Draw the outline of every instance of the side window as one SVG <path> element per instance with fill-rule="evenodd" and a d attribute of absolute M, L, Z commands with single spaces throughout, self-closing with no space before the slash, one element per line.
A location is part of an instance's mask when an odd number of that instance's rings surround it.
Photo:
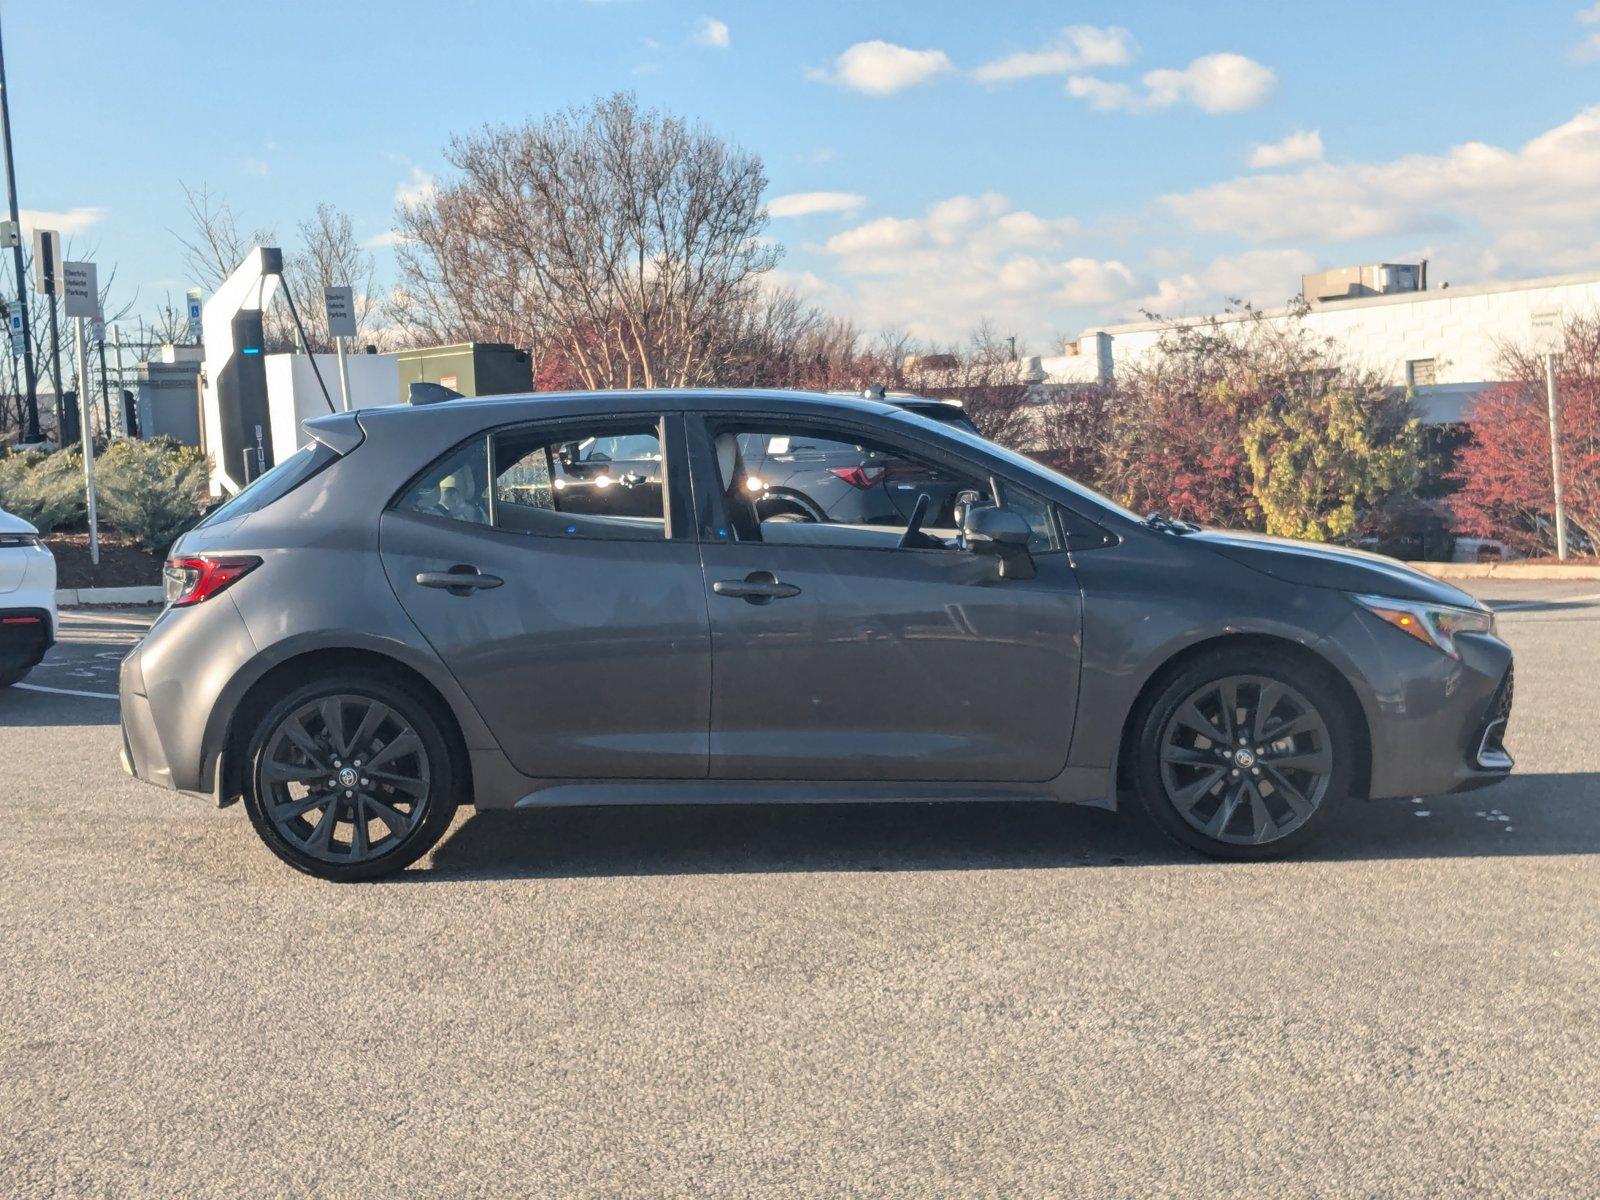
<path fill-rule="evenodd" d="M 958 548 L 958 508 L 964 504 L 993 502 L 987 479 L 964 475 L 914 453 L 886 444 L 849 440 L 824 429 L 747 427 L 721 430 L 716 437 L 721 481 L 735 537 L 739 540 L 887 550 L 897 549 L 920 505 L 923 514 L 907 548 L 933 550 Z M 1014 488 L 1006 499 L 1036 530 L 1030 547 L 1039 552 L 1057 548 L 1048 503 Z M 757 446 L 765 452 L 758 459 L 750 452 Z"/>
<path fill-rule="evenodd" d="M 1005 505 L 1027 521 L 1032 531 L 1028 545 L 1030 552 L 1037 554 L 1057 549 L 1057 538 L 1051 515 L 1053 506 L 1047 501 L 1013 486 L 1004 486 L 1002 492 Z"/>
<path fill-rule="evenodd" d="M 432 467 L 408 490 L 398 503 L 396 508 L 480 525 L 489 524 L 486 484 L 487 476 L 486 445 L 481 438 L 454 451 Z"/>
<path fill-rule="evenodd" d="M 491 438 L 493 468 L 493 525 L 512 532 L 544 536 L 645 540 L 665 539 L 665 478 L 659 429 L 649 421 L 621 426 L 613 422 L 599 425 L 501 431 Z"/>

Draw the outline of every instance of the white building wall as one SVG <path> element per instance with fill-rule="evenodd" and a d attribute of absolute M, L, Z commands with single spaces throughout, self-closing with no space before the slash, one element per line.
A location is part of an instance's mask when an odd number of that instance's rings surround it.
<path fill-rule="evenodd" d="M 282 353 L 264 356 L 274 462 L 281 462 L 309 441 L 299 426 L 303 420 L 328 414 L 329 408 L 307 355 Z M 392 355 L 359 354 L 346 356 L 350 385 L 350 409 L 381 407 L 400 403 L 397 359 Z M 316 363 L 336 411 L 341 408 L 340 379 L 336 354 L 316 354 Z"/>
<path fill-rule="evenodd" d="M 1417 388 L 1429 420 L 1459 421 L 1462 408 L 1487 384 L 1499 381 L 1497 361 L 1500 344 L 1528 340 L 1534 311 L 1557 309 L 1568 315 L 1600 315 L 1600 272 L 1587 274 L 1361 298 L 1315 304 L 1305 319 L 1308 330 L 1339 342 L 1354 360 L 1379 372 L 1390 385 L 1405 386 L 1407 362 L 1433 359 L 1436 384 Z M 1079 354 L 1044 358 L 1041 365 L 1049 383 L 1069 384 L 1111 380 L 1118 365 L 1135 361 L 1155 349 L 1166 330 L 1206 319 L 1198 318 L 1183 322 L 1141 323 L 1087 331 L 1079 341 Z M 1099 343 L 1109 337 L 1111 344 L 1109 370 Z M 1290 320 L 1286 309 L 1268 313 L 1269 319 Z M 1216 318 L 1224 323 L 1242 318 L 1224 314 Z"/>

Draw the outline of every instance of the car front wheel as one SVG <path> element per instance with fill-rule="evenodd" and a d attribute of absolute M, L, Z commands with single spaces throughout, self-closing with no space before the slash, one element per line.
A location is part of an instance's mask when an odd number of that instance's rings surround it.
<path fill-rule="evenodd" d="M 1221 651 L 1201 658 L 1176 674 L 1145 709 L 1139 732 L 1135 777 L 1140 801 L 1156 824 L 1179 842 L 1215 858 L 1257 860 L 1284 855 L 1304 845 L 1321 830 L 1351 788 L 1354 739 L 1344 702 L 1331 683 L 1293 658 L 1263 650 L 1237 655 Z"/>
<path fill-rule="evenodd" d="M 374 879 L 406 867 L 435 844 L 448 827 L 457 804 L 458 773 L 435 706 L 383 677 L 353 673 L 326 678 L 295 688 L 271 705 L 256 724 L 248 748 L 244 801 L 255 829 L 274 854 L 299 870 L 331 881 Z"/>

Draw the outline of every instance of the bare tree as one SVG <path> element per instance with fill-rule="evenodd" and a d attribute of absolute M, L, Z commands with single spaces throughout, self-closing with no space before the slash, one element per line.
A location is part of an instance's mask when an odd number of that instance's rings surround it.
<path fill-rule="evenodd" d="M 356 240 L 351 217 L 325 202 L 318 203 L 314 216 L 297 225 L 302 246 L 285 254 L 283 284 L 291 291 L 312 352 L 331 352 L 335 347 L 328 330 L 323 298 L 323 289 L 333 286 L 349 286 L 353 289 L 358 341 L 368 339 L 374 332 L 376 266 L 373 255 Z M 287 312 L 273 310 L 266 335 L 270 343 L 288 348 L 297 344 Z"/>
<path fill-rule="evenodd" d="M 185 268 L 190 279 L 197 285 L 208 290 L 215 290 L 234 270 L 253 246 L 270 243 L 275 239 L 271 228 L 242 229 L 237 215 L 225 199 L 216 196 L 205 183 L 194 189 L 180 181 L 189 225 L 188 232 L 172 231 L 182 248 Z"/>
<path fill-rule="evenodd" d="M 449 263 L 432 258 L 436 248 L 487 249 L 512 265 L 506 282 L 527 288 L 536 325 L 531 343 L 559 348 L 580 380 L 588 387 L 671 386 L 699 382 L 715 372 L 756 301 L 759 278 L 776 263 L 780 250 L 761 241 L 767 218 L 760 199 L 767 180 L 759 158 L 680 118 L 639 107 L 633 96 L 621 93 L 517 127 L 492 127 L 452 141 L 446 155 L 461 177 L 399 215 L 402 232 L 416 239 L 411 269 L 402 264 L 406 292 L 423 295 L 478 285 L 479 278 L 457 279 Z M 464 231 L 440 227 L 451 216 L 466 218 Z"/>

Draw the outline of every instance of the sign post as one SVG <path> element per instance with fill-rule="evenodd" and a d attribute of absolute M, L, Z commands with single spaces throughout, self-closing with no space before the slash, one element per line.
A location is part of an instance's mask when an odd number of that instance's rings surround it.
<path fill-rule="evenodd" d="M 1533 312 L 1531 319 L 1535 353 L 1542 354 L 1545 370 L 1551 459 L 1557 558 L 1564 561 L 1568 556 L 1568 545 L 1562 464 L 1559 399 L 1556 377 L 1556 356 L 1564 350 L 1564 324 L 1561 309 L 1547 309 Z"/>
<path fill-rule="evenodd" d="M 324 298 L 328 329 L 336 344 L 340 379 L 342 407 L 348 412 L 351 407 L 345 344 L 345 338 L 357 336 L 352 286 L 333 286 L 324 288 Z"/>
<path fill-rule="evenodd" d="M 90 382 L 87 342 L 88 324 L 99 317 L 99 302 L 96 265 L 88 262 L 63 262 L 62 267 L 64 308 L 67 316 L 76 318 L 79 426 L 83 453 L 91 562 L 98 566 L 99 558 L 92 425 L 92 406 L 88 401 Z"/>
<path fill-rule="evenodd" d="M 70 432 L 67 405 L 64 395 L 64 382 L 61 365 L 60 339 L 55 299 L 60 268 L 61 240 L 58 231 L 34 230 L 34 285 L 36 291 L 47 297 L 52 369 L 55 393 L 56 436 L 58 443 L 64 445 Z"/>

